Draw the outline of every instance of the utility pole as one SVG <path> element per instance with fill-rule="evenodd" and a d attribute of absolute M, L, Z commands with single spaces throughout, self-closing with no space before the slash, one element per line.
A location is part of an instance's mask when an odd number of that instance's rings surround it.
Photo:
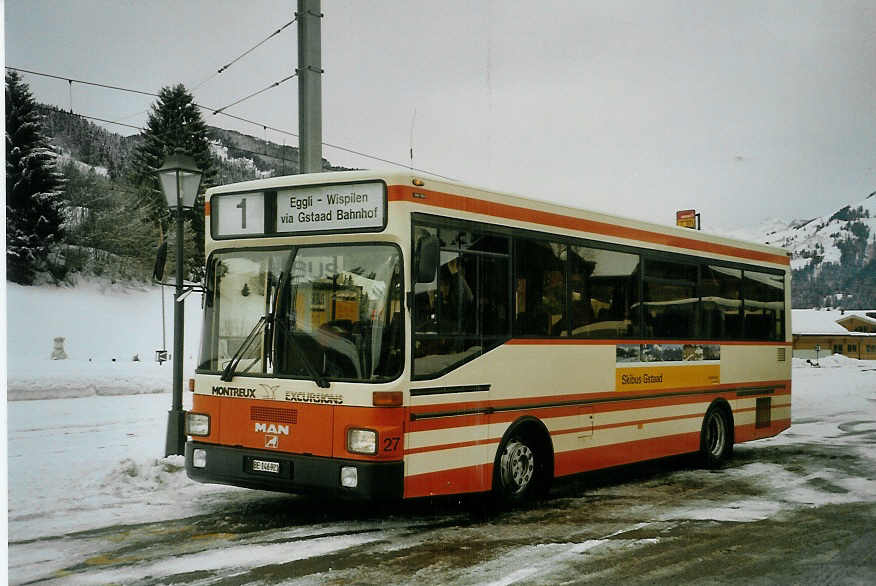
<path fill-rule="evenodd" d="M 323 71 L 321 67 L 321 21 L 322 17 L 320 0 L 298 0 L 297 20 L 298 30 L 298 65 L 299 109 L 299 173 L 316 173 L 322 171 L 322 109 L 321 78 Z"/>

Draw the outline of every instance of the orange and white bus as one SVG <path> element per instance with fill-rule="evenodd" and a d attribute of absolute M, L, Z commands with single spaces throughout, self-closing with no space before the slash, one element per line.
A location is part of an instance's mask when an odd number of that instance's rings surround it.
<path fill-rule="evenodd" d="M 776 435 L 789 427 L 791 408 L 789 255 L 782 249 L 707 235 L 697 231 L 616 217 L 406 174 L 362 171 L 289 176 L 215 187 L 207 191 L 207 273 L 201 355 L 193 386 L 193 408 L 186 416 L 188 476 L 198 481 L 291 492 L 318 491 L 369 498 L 400 498 L 493 491 L 505 500 L 521 500 L 542 494 L 556 477 L 683 453 L 700 452 L 708 465 L 723 462 L 737 443 Z"/>

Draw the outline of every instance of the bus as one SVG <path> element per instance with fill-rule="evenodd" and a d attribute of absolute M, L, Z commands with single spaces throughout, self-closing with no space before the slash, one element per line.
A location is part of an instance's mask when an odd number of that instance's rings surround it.
<path fill-rule="evenodd" d="M 186 471 L 196 481 L 288 492 L 312 492 L 369 499 L 392 499 L 493 492 L 500 501 L 514 502 L 543 497 L 554 478 L 685 453 L 699 453 L 707 467 L 719 465 L 731 455 L 734 444 L 773 436 L 791 426 L 790 254 L 778 248 L 573 208 L 400 172 L 351 171 L 279 177 L 214 187 L 206 191 L 206 276 L 200 358 L 191 384 L 193 408 L 186 413 Z"/>

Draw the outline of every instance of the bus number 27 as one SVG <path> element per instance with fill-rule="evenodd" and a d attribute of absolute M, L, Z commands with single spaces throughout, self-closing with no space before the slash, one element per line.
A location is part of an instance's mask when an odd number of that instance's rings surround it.
<path fill-rule="evenodd" d="M 388 437 L 383 439 L 383 451 L 388 452 L 395 451 L 398 447 L 400 439 L 399 437 Z"/>

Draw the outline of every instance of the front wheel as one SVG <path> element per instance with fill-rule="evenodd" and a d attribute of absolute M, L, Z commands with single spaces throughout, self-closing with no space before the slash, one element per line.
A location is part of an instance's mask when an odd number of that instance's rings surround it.
<path fill-rule="evenodd" d="M 532 439 L 530 435 L 514 435 L 505 442 L 497 458 L 497 468 L 494 480 L 494 491 L 501 501 L 505 503 L 517 503 L 542 496 L 547 490 L 549 482 L 546 473 L 548 463 L 547 458 Z"/>
<path fill-rule="evenodd" d="M 704 419 L 701 432 L 700 455 L 706 467 L 713 468 L 718 466 L 727 460 L 732 453 L 733 439 L 730 417 L 726 410 L 720 407 L 714 406 L 708 410 Z"/>

